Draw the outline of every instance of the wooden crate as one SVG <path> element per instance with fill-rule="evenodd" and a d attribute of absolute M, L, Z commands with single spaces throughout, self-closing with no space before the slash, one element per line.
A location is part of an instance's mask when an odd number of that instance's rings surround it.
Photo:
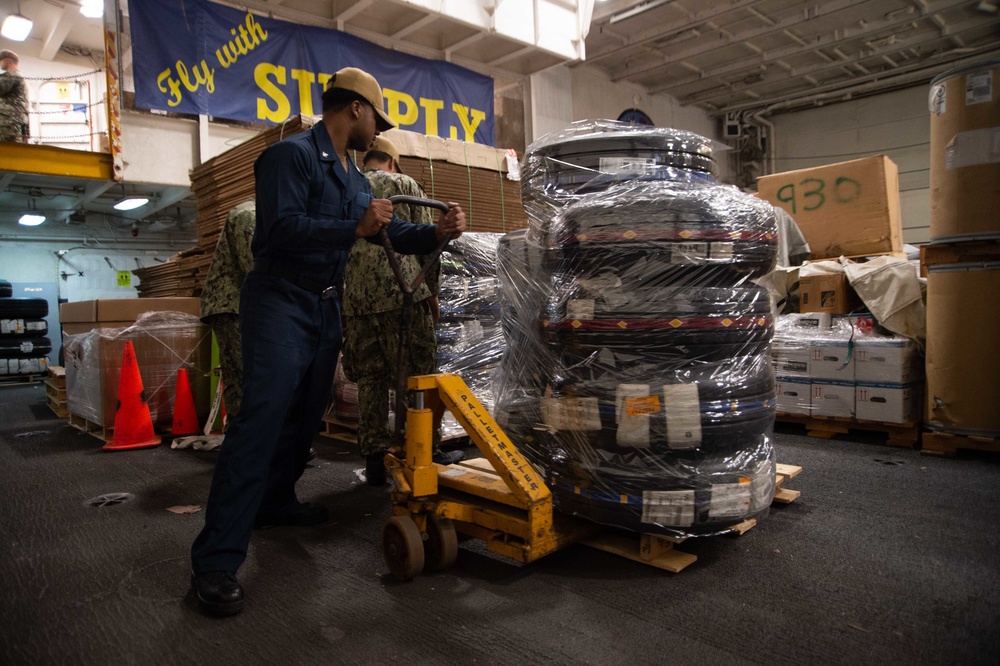
<path fill-rule="evenodd" d="M 1000 438 L 957 435 L 949 433 L 934 431 L 928 431 L 923 433 L 921 453 L 925 455 L 954 458 L 962 450 L 974 450 L 992 452 L 1000 452 Z"/>
<path fill-rule="evenodd" d="M 54 386 L 65 389 L 66 385 L 66 372 L 64 367 L 60 366 L 49 365 L 47 371 L 47 375 L 48 379 L 47 382 L 52 382 Z"/>
<path fill-rule="evenodd" d="M 882 433 L 886 434 L 886 444 L 905 448 L 918 448 L 922 434 L 920 424 L 913 422 L 899 424 L 860 420 L 840 417 L 808 416 L 804 415 L 777 413 L 776 422 L 801 425 L 805 426 L 807 436 L 825 439 L 830 439 L 856 431 Z"/>

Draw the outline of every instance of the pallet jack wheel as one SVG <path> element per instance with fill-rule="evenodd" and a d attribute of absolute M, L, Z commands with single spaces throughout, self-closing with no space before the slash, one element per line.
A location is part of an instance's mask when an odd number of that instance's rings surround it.
<path fill-rule="evenodd" d="M 394 577 L 403 581 L 410 580 L 423 570 L 425 560 L 423 538 L 411 516 L 397 516 L 389 517 L 383 526 L 382 533 L 383 554 L 386 563 Z"/>
<path fill-rule="evenodd" d="M 424 545 L 425 569 L 429 571 L 438 571 L 450 567 L 456 561 L 458 552 L 458 544 L 457 533 L 453 522 L 449 519 L 430 514 L 427 519 L 427 540 Z"/>

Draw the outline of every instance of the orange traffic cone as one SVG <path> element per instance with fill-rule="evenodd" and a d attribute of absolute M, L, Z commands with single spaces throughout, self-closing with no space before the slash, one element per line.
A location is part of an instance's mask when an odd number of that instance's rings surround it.
<path fill-rule="evenodd" d="M 127 341 L 124 347 L 113 438 L 104 445 L 103 450 L 122 450 L 158 446 L 162 439 L 154 434 L 150 412 L 143 390 L 143 386 L 132 341 Z"/>
<path fill-rule="evenodd" d="M 199 433 L 198 419 L 186 369 L 181 367 L 178 372 L 173 410 L 173 418 L 171 431 L 173 436 L 185 436 Z"/>

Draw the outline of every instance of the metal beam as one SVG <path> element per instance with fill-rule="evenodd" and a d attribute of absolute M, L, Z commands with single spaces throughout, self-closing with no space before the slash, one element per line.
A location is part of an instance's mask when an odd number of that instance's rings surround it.
<path fill-rule="evenodd" d="M 63 8 L 58 20 L 49 32 L 45 38 L 38 57 L 43 60 L 52 61 L 81 14 L 79 8 L 76 4 L 66 4 Z"/>
<path fill-rule="evenodd" d="M 760 0 L 737 0 L 731 3 L 704 3 L 699 6 L 709 5 L 709 9 L 697 12 L 684 21 L 665 25 L 661 24 L 649 29 L 640 32 L 635 35 L 624 40 L 619 47 L 592 54 L 587 58 L 587 62 L 592 63 L 614 55 L 620 55 L 624 49 L 635 47 L 695 28 L 706 22 L 723 17 L 731 13 L 749 7 Z M 608 34 L 614 37 L 620 37 L 616 32 L 605 30 L 605 26 L 600 26 L 601 34 Z M 598 21 L 596 14 L 592 23 L 596 25 Z"/>
<path fill-rule="evenodd" d="M 790 81 L 796 78 L 805 78 L 828 71 L 842 68 L 846 65 L 852 65 L 863 67 L 858 61 L 870 58 L 877 58 L 881 56 L 880 49 L 872 49 L 863 53 L 859 51 L 857 55 L 846 60 L 835 60 L 802 68 L 792 68 L 784 78 L 771 82 Z M 681 104 L 699 104 L 708 102 L 726 96 L 721 94 L 714 94 L 705 91 L 680 98 Z M 956 35 L 966 31 L 981 29 L 984 24 L 1000 23 L 1000 16 L 985 23 L 982 19 L 971 19 L 955 26 L 961 26 L 960 30 L 956 31 Z M 887 54 L 903 50 L 906 46 L 899 44 L 894 44 L 883 47 Z M 654 93 L 677 88 L 674 83 L 661 89 L 651 89 L 650 93 Z M 728 84 L 731 88 L 730 92 L 738 92 L 742 87 L 740 83 Z M 884 70 L 880 70 L 872 75 L 892 75 Z M 919 34 L 914 37 L 920 39 Z M 898 63 L 893 65 L 898 68 Z"/>
<path fill-rule="evenodd" d="M 698 82 L 700 80 L 716 78 L 757 69 L 768 63 L 780 61 L 796 55 L 813 52 L 821 58 L 831 61 L 820 49 L 826 47 L 841 44 L 850 39 L 856 39 L 911 23 L 914 19 L 911 15 L 907 17 L 874 21 L 858 28 L 840 30 L 817 38 L 808 42 L 800 38 L 794 39 L 796 45 L 770 50 L 723 65 L 707 68 L 698 76 L 690 76 L 674 79 L 667 85 L 650 87 L 650 93 L 670 92 Z M 967 4 L 966 0 L 952 0 L 935 11 L 944 11 Z M 812 74 L 827 68 L 821 64 L 796 71 Z M 832 61 L 840 66 L 844 61 Z M 789 38 L 795 33 L 788 33 Z"/>
<path fill-rule="evenodd" d="M 656 63 L 636 69 L 623 68 L 609 76 L 615 82 L 625 79 L 632 79 L 643 74 L 657 70 L 680 61 L 729 47 L 737 43 L 783 31 L 802 24 L 817 17 L 829 15 L 858 6 L 864 5 L 870 0 L 835 0 L 815 5 L 798 14 L 783 19 L 775 23 L 707 43 L 697 45 L 668 56 L 664 62 Z"/>
<path fill-rule="evenodd" d="M 816 100 L 834 100 L 860 94 L 868 95 L 928 81 L 936 75 L 954 68 L 970 65 L 1000 56 L 1000 49 L 990 45 L 969 53 L 968 57 L 957 60 L 947 60 L 937 63 L 922 62 L 903 67 L 887 76 L 884 72 L 855 78 L 856 85 L 846 86 L 842 83 L 832 84 L 796 93 L 777 93 L 765 98 L 748 102 L 713 107 L 710 115 L 717 116 L 756 109 L 763 109 L 767 112 L 788 109 L 810 105 Z"/>
<path fill-rule="evenodd" d="M 78 208 L 82 207 L 101 196 L 105 192 L 118 183 L 110 179 L 106 181 L 93 181 L 88 183 L 84 189 L 84 191 L 71 205 L 71 210 L 62 210 L 54 212 L 50 219 L 56 222 L 61 222 L 65 220 Z"/>
<path fill-rule="evenodd" d="M 437 14 L 430 13 L 388 36 L 392 40 L 396 40 L 401 39 L 414 32 L 421 29 L 442 17 Z"/>
<path fill-rule="evenodd" d="M 487 63 L 490 66 L 497 66 L 503 63 L 517 58 L 527 54 L 535 50 L 535 46 L 525 46 L 505 55 L 497 58 Z"/>
<path fill-rule="evenodd" d="M 374 0 L 360 0 L 339 14 L 335 15 L 333 20 L 339 23 L 341 22 L 345 22 L 367 9 L 374 3 Z"/>
<path fill-rule="evenodd" d="M 183 200 L 192 194 L 190 188 L 184 187 L 173 187 L 166 188 L 155 198 L 145 205 L 131 211 L 124 212 L 121 216 L 131 220 L 136 220 L 146 218 L 158 212 Z"/>

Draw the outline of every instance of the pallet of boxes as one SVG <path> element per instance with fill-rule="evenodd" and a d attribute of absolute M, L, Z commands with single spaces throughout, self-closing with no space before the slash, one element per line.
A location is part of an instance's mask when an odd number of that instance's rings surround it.
<path fill-rule="evenodd" d="M 771 353 L 776 377 L 777 420 L 805 425 L 808 435 L 827 438 L 857 430 L 885 433 L 888 444 L 913 448 L 919 443 L 921 397 L 923 390 L 923 361 L 916 332 L 912 338 L 892 332 L 881 323 L 907 333 L 922 326 L 923 309 L 915 268 L 903 256 L 897 167 L 888 157 L 880 156 L 761 177 L 758 195 L 792 215 L 810 246 L 813 258 L 798 270 L 799 312 L 781 315 L 778 319 Z M 893 312 L 892 321 L 879 321 L 851 286 L 852 282 L 870 293 L 879 293 L 878 312 Z M 916 313 L 917 325 L 898 325 L 896 312 Z M 900 304 L 887 307 L 883 300 Z"/>
<path fill-rule="evenodd" d="M 1000 298 L 1000 173 L 1000 64 L 993 62 L 944 73 L 932 81 L 930 97 L 931 160 L 930 243 L 921 248 L 921 265 L 927 279 L 927 394 L 923 453 L 953 457 L 960 450 L 1000 451 Z"/>
<path fill-rule="evenodd" d="M 65 395 L 70 425 L 106 441 L 111 438 L 115 424 L 123 351 L 127 341 L 133 345 L 143 387 L 143 395 L 148 405 L 154 429 L 159 433 L 168 433 L 172 425 L 178 370 L 183 368 L 187 371 L 199 421 L 203 423 L 209 412 L 209 381 L 212 351 L 210 329 L 199 321 L 199 298 L 139 298 L 135 299 L 104 299 L 64 303 L 60 307 L 65 363 Z"/>

